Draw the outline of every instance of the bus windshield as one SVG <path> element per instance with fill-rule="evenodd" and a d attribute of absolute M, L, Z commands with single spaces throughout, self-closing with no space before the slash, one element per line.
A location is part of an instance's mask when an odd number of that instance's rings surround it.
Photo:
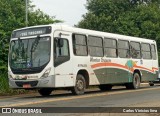
<path fill-rule="evenodd" d="M 50 54 L 51 42 L 50 37 L 38 37 L 36 38 L 24 39 L 12 40 L 10 46 L 10 52 L 9 56 L 10 56 L 9 60 L 11 68 L 12 69 L 30 69 L 40 67 L 46 66 L 50 59 Z"/>

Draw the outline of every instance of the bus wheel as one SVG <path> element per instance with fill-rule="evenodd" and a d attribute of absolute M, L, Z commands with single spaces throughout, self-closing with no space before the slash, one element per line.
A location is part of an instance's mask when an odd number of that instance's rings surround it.
<path fill-rule="evenodd" d="M 132 87 L 131 83 L 126 83 L 125 85 L 127 89 L 132 89 Z"/>
<path fill-rule="evenodd" d="M 106 84 L 104 85 L 99 85 L 100 90 L 104 91 L 109 90 L 110 90 L 112 89 L 112 85 Z"/>
<path fill-rule="evenodd" d="M 153 82 L 149 82 L 150 87 L 151 86 L 154 86 L 154 83 Z"/>
<path fill-rule="evenodd" d="M 127 89 L 136 89 L 140 88 L 140 77 L 138 73 L 134 73 L 133 78 L 133 79 L 132 83 L 127 83 L 126 86 Z"/>
<path fill-rule="evenodd" d="M 41 88 L 43 89 L 39 89 L 38 91 L 40 95 L 45 96 L 49 96 L 53 90 L 54 89 L 48 88 Z"/>
<path fill-rule="evenodd" d="M 72 93 L 76 95 L 80 95 L 84 94 L 86 86 L 86 83 L 83 75 L 79 74 L 78 74 L 76 78 L 76 82 L 75 86 L 71 89 Z"/>

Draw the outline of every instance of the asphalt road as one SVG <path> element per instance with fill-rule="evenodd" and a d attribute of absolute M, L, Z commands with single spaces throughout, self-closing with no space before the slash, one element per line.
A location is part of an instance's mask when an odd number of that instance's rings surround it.
<path fill-rule="evenodd" d="M 121 86 L 119 87 L 115 87 L 110 91 L 103 92 L 101 91 L 97 88 L 91 89 L 86 91 L 85 95 L 75 96 L 70 93 L 72 92 L 66 91 L 54 91 L 52 95 L 48 97 L 43 97 L 41 96 L 37 93 L 23 95 L 13 96 L 0 97 L 0 107 L 59 107 L 57 108 L 62 107 L 60 108 L 66 107 L 70 108 L 71 107 L 83 107 L 84 109 L 87 107 L 114 107 L 160 107 L 160 85 L 158 84 L 152 87 L 146 84 L 143 84 L 140 89 L 136 90 L 128 90 Z M 58 115 L 66 115 L 61 113 L 61 114 Z M 66 114 L 68 115 L 72 115 L 70 114 Z M 87 114 L 82 114 L 85 115 Z"/>

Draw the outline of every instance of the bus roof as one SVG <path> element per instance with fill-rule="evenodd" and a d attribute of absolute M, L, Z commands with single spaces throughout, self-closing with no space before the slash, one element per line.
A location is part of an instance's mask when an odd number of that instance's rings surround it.
<path fill-rule="evenodd" d="M 145 42 L 149 43 L 147 42 L 155 43 L 156 41 L 151 39 L 147 39 L 138 37 L 128 36 L 119 34 L 104 32 L 92 30 L 79 28 L 66 25 L 60 24 L 51 24 L 47 25 L 43 25 L 33 26 L 17 29 L 13 31 L 17 31 L 19 30 L 32 28 L 39 27 L 50 26 L 55 30 L 60 30 L 68 32 L 71 32 L 79 34 L 83 34 L 97 36 L 109 38 L 112 38 L 125 40 L 136 41 Z"/>

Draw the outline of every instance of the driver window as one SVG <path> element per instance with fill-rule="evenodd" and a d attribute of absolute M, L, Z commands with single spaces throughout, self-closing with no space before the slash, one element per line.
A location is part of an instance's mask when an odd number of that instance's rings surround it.
<path fill-rule="evenodd" d="M 55 67 L 63 63 L 68 61 L 70 59 L 69 48 L 69 44 L 67 39 L 63 39 L 63 46 L 61 47 L 60 48 L 57 44 L 57 40 L 54 41 L 54 56 L 55 60 L 54 65 Z"/>
<path fill-rule="evenodd" d="M 57 44 L 55 49 L 57 50 L 55 52 L 57 57 L 65 56 L 69 56 L 69 52 L 68 41 L 65 39 L 63 39 L 63 43 L 64 43 L 63 47 L 58 47 Z"/>

